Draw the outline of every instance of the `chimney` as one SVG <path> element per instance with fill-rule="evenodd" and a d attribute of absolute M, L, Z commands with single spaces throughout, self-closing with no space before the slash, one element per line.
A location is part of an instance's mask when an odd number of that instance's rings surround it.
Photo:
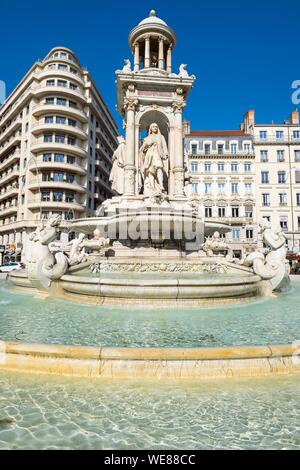
<path fill-rule="evenodd" d="M 242 126 L 241 125 L 242 130 L 246 133 L 249 133 L 250 129 L 253 128 L 253 127 L 255 123 L 255 110 L 248 110 L 244 115 L 244 122 Z"/>
<path fill-rule="evenodd" d="M 189 135 L 191 130 L 190 127 L 190 121 L 185 120 L 184 122 L 183 120 L 183 132 L 184 136 Z"/>
<path fill-rule="evenodd" d="M 295 125 L 299 124 L 299 112 L 297 108 L 295 108 L 295 110 L 291 113 L 290 118 L 290 124 Z"/>

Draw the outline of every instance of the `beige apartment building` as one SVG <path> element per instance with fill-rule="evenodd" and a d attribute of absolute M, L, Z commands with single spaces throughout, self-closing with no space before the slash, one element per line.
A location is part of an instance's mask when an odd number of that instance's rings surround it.
<path fill-rule="evenodd" d="M 89 72 L 82 67 L 73 52 L 63 47 L 59 47 L 50 51 L 44 60 L 35 63 L 7 99 L 0 109 L 0 245 L 16 245 L 18 252 L 22 251 L 22 258 L 26 263 L 26 245 L 29 235 L 43 219 L 47 219 L 53 214 L 61 213 L 63 219 L 61 237 L 65 243 L 75 235 L 70 231 L 70 221 L 77 218 L 91 216 L 99 204 L 112 195 L 109 179 L 113 153 L 117 145 L 117 127 Z"/>
<path fill-rule="evenodd" d="M 269 124 L 260 124 L 255 122 L 255 112 L 251 110 L 245 114 L 242 129 L 253 136 L 255 153 L 256 186 L 256 201 L 257 219 L 268 218 L 276 229 L 280 224 L 282 230 L 287 233 L 289 251 L 295 254 L 300 252 L 300 136 L 299 113 L 296 108 L 291 114 L 289 119 L 280 124 L 273 123 Z"/>
<path fill-rule="evenodd" d="M 252 135 L 240 130 L 218 131 L 191 131 L 189 122 L 185 122 L 185 157 L 189 173 L 189 186 L 190 196 L 197 197 L 203 206 L 206 219 L 215 219 L 230 224 L 232 231 L 225 236 L 236 258 L 244 256 L 255 246 L 257 240 L 255 187 L 255 155 Z"/>

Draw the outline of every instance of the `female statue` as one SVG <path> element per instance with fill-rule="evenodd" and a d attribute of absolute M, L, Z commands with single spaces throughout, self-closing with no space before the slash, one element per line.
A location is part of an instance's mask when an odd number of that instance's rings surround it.
<path fill-rule="evenodd" d="M 112 184 L 112 188 L 117 194 L 122 195 L 124 192 L 124 175 L 125 155 L 125 151 L 126 147 L 125 140 L 121 135 L 118 138 L 119 145 L 114 153 L 112 161 L 113 163 L 112 169 L 110 175 L 109 180 Z"/>
<path fill-rule="evenodd" d="M 140 169 L 144 186 L 144 195 L 159 195 L 165 192 L 164 185 L 164 177 L 168 175 L 168 157 L 169 157 L 167 145 L 164 137 L 161 133 L 157 124 L 153 123 L 149 128 L 149 132 L 142 145 L 140 151 Z"/>

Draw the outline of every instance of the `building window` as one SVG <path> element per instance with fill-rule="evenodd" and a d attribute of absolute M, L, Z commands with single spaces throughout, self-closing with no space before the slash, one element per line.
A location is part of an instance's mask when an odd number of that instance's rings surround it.
<path fill-rule="evenodd" d="M 44 142 L 47 143 L 52 142 L 52 134 L 48 134 L 44 135 Z"/>
<path fill-rule="evenodd" d="M 205 162 L 204 167 L 205 172 L 209 173 L 210 171 L 211 173 L 211 163 L 209 162 Z"/>
<path fill-rule="evenodd" d="M 232 207 L 232 217 L 235 218 L 239 217 L 239 207 Z"/>
<path fill-rule="evenodd" d="M 295 162 L 300 162 L 300 150 L 295 150 Z"/>
<path fill-rule="evenodd" d="M 261 150 L 260 153 L 260 158 L 261 162 L 268 162 L 268 151 L 266 150 Z"/>
<path fill-rule="evenodd" d="M 253 237 L 253 229 L 246 229 L 246 239 L 249 240 L 251 239 L 252 241 Z"/>
<path fill-rule="evenodd" d="M 191 144 L 191 150 L 193 155 L 196 155 L 197 153 L 197 146 L 198 148 L 197 144 Z"/>
<path fill-rule="evenodd" d="M 280 162 L 284 162 L 285 160 L 285 154 L 284 150 L 277 150 L 277 161 Z"/>
<path fill-rule="evenodd" d="M 57 143 L 64 144 L 65 142 L 65 136 L 61 134 L 56 134 L 55 137 L 55 142 Z"/>
<path fill-rule="evenodd" d="M 77 108 L 77 103 L 73 101 L 70 100 L 69 103 L 69 107 L 76 108 Z"/>
<path fill-rule="evenodd" d="M 66 118 L 62 116 L 57 116 L 56 119 L 56 123 L 58 124 L 62 124 L 63 126 L 66 122 Z"/>
<path fill-rule="evenodd" d="M 251 149 L 251 144 L 249 143 L 244 143 L 244 152 L 249 153 L 250 153 Z"/>
<path fill-rule="evenodd" d="M 298 224 L 298 231 L 300 231 L 300 217 L 297 218 Z"/>
<path fill-rule="evenodd" d="M 240 239 L 240 229 L 236 229 L 238 228 L 232 230 L 232 236 L 233 240 L 237 240 Z"/>
<path fill-rule="evenodd" d="M 296 185 L 298 183 L 300 183 L 300 171 L 298 170 L 296 170 L 295 173 L 295 181 Z"/>
<path fill-rule="evenodd" d="M 300 138 L 300 131 L 293 131 L 293 139 L 299 140 Z"/>
<path fill-rule="evenodd" d="M 65 200 L 65 201 L 69 203 L 73 203 L 75 199 L 75 197 L 74 193 L 66 193 Z"/>
<path fill-rule="evenodd" d="M 70 82 L 69 87 L 71 88 L 69 89 L 76 90 L 77 90 L 78 86 L 75 84 Z"/>
<path fill-rule="evenodd" d="M 58 80 L 57 82 L 57 86 L 63 87 L 67 87 L 67 82 L 64 80 Z"/>
<path fill-rule="evenodd" d="M 250 194 L 252 193 L 252 183 L 245 183 L 245 193 Z"/>
<path fill-rule="evenodd" d="M 50 200 L 50 192 L 42 192 L 41 195 L 41 201 L 44 202 L 49 202 Z"/>
<path fill-rule="evenodd" d="M 64 106 L 68 105 L 67 104 L 67 100 L 63 98 L 57 98 L 57 105 Z"/>
<path fill-rule="evenodd" d="M 282 216 L 280 219 L 280 226 L 283 231 L 288 231 L 288 217 L 286 216 Z"/>
<path fill-rule="evenodd" d="M 211 145 L 209 144 L 205 144 L 205 155 L 209 155 L 211 152 Z"/>
<path fill-rule="evenodd" d="M 225 170 L 225 164 L 223 163 L 218 163 L 218 172 L 224 172 Z"/>
<path fill-rule="evenodd" d="M 222 144 L 218 144 L 217 149 L 218 149 L 218 153 L 219 155 L 224 153 L 224 145 Z"/>
<path fill-rule="evenodd" d="M 284 138 L 284 132 L 282 131 L 276 131 L 276 139 L 279 140 L 283 140 Z"/>
<path fill-rule="evenodd" d="M 232 190 L 232 194 L 237 194 L 238 192 L 238 183 L 232 183 L 231 186 Z"/>
<path fill-rule="evenodd" d="M 211 193 L 212 185 L 211 183 L 204 183 L 205 193 L 205 194 L 209 194 Z"/>
<path fill-rule="evenodd" d="M 300 206 L 300 193 L 298 193 L 297 192 L 296 197 L 297 206 Z"/>
<path fill-rule="evenodd" d="M 198 192 L 198 183 L 192 183 L 192 192 L 193 194 L 197 194 Z"/>
<path fill-rule="evenodd" d="M 74 127 L 76 127 L 77 123 L 77 121 L 69 118 L 68 121 L 68 125 Z"/>
<path fill-rule="evenodd" d="M 53 97 L 49 97 L 45 99 L 45 104 L 52 105 L 54 105 L 54 99 Z"/>
<path fill-rule="evenodd" d="M 244 170 L 246 173 L 250 173 L 252 170 L 252 164 L 250 163 L 245 163 L 244 166 Z"/>
<path fill-rule="evenodd" d="M 218 210 L 218 217 L 224 218 L 225 216 L 225 207 L 219 207 Z"/>
<path fill-rule="evenodd" d="M 268 184 L 269 182 L 269 172 L 267 171 L 262 171 L 261 174 L 261 183 L 264 184 Z"/>
<path fill-rule="evenodd" d="M 284 184 L 286 181 L 286 172 L 284 171 L 279 171 L 278 174 L 278 183 L 280 184 Z"/>
<path fill-rule="evenodd" d="M 68 71 L 68 69 L 67 65 L 62 64 L 58 64 L 58 70 L 67 71 Z"/>
<path fill-rule="evenodd" d="M 266 207 L 269 207 L 270 205 L 270 194 L 268 193 L 263 193 L 262 196 L 262 205 Z"/>
<path fill-rule="evenodd" d="M 196 163 L 192 163 L 191 166 L 191 171 L 194 172 L 198 172 L 198 164 Z"/>
<path fill-rule="evenodd" d="M 210 207 L 206 207 L 205 210 L 205 217 L 210 218 L 212 217 L 212 208 Z"/>
<path fill-rule="evenodd" d="M 51 180 L 50 175 L 50 173 L 43 173 L 42 176 L 42 181 L 45 182 L 49 182 Z"/>
<path fill-rule="evenodd" d="M 245 210 L 245 217 L 251 219 L 253 218 L 253 209 L 249 207 L 246 207 Z"/>
<path fill-rule="evenodd" d="M 75 164 L 76 160 L 74 156 L 69 156 L 68 154 L 67 159 L 67 163 L 70 164 Z"/>
<path fill-rule="evenodd" d="M 279 196 L 279 205 L 282 206 L 287 206 L 287 194 L 285 193 L 280 193 Z"/>
<path fill-rule="evenodd" d="M 260 140 L 266 140 L 267 138 L 267 131 L 260 131 L 259 136 L 260 136 Z"/>
<path fill-rule="evenodd" d="M 64 161 L 64 154 L 59 153 L 55 153 L 54 156 L 54 162 L 59 163 L 63 163 Z"/>
<path fill-rule="evenodd" d="M 66 177 L 66 182 L 69 183 L 73 183 L 75 179 L 74 175 L 71 175 L 67 174 Z"/>
<path fill-rule="evenodd" d="M 44 120 L 45 124 L 51 124 L 55 121 L 54 120 L 53 116 L 46 116 Z"/>
<path fill-rule="evenodd" d="M 53 201 L 56 202 L 62 202 L 63 200 L 63 193 L 61 192 L 53 192 Z"/>
<path fill-rule="evenodd" d="M 55 80 L 47 80 L 46 82 L 46 86 L 55 86 Z"/>
<path fill-rule="evenodd" d="M 238 172 L 238 164 L 236 163 L 232 163 L 231 166 L 231 171 L 234 173 Z"/>
<path fill-rule="evenodd" d="M 225 183 L 218 183 L 218 188 L 219 194 L 225 194 Z"/>
<path fill-rule="evenodd" d="M 53 181 L 58 182 L 63 182 L 64 178 L 64 174 L 63 173 L 59 173 L 55 172 L 57 173 L 53 173 Z"/>
<path fill-rule="evenodd" d="M 65 212 L 64 216 L 65 220 L 72 220 L 74 219 L 74 215 L 72 211 L 68 211 L 70 212 Z"/>
<path fill-rule="evenodd" d="M 231 144 L 231 152 L 232 154 L 236 154 L 237 152 L 237 145 L 238 144 L 235 143 Z"/>
<path fill-rule="evenodd" d="M 42 213 L 41 217 L 44 221 L 45 220 L 49 219 L 49 211 L 42 211 Z"/>
<path fill-rule="evenodd" d="M 72 146 L 76 145 L 76 139 L 73 137 L 68 136 L 68 144 L 70 145 L 74 145 Z"/>
<path fill-rule="evenodd" d="M 52 154 L 50 153 L 46 153 L 44 154 L 43 155 L 43 162 L 51 162 L 52 160 Z"/>

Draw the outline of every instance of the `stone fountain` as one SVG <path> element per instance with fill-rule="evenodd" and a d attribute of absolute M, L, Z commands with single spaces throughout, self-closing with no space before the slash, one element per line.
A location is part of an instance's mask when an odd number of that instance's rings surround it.
<path fill-rule="evenodd" d="M 115 196 L 103 203 L 92 218 L 74 220 L 71 230 L 81 234 L 66 247 L 55 241 L 60 221 L 57 217 L 48 221 L 33 234 L 30 261 L 26 273 L 14 273 L 9 277 L 15 285 L 90 303 L 113 304 L 187 305 L 202 306 L 237 302 L 283 289 L 287 286 L 289 270 L 286 260 L 286 242 L 284 234 L 273 232 L 267 221 L 263 221 L 260 228 L 266 247 L 265 251 L 255 251 L 243 260 L 235 260 L 222 235 L 231 230 L 228 225 L 214 221 L 205 221 L 203 208 L 197 196 L 191 194 L 188 172 L 184 162 L 182 113 L 196 77 L 188 74 L 185 63 L 181 65 L 177 74 L 172 71 L 172 52 L 176 45 L 175 33 L 153 12 L 130 32 L 129 43 L 134 55 L 134 68 L 128 58 L 124 62 L 124 67 L 116 72 L 117 84 L 117 109 L 124 119 L 125 137 L 119 136 L 119 145 L 114 154 L 110 179 Z"/>

